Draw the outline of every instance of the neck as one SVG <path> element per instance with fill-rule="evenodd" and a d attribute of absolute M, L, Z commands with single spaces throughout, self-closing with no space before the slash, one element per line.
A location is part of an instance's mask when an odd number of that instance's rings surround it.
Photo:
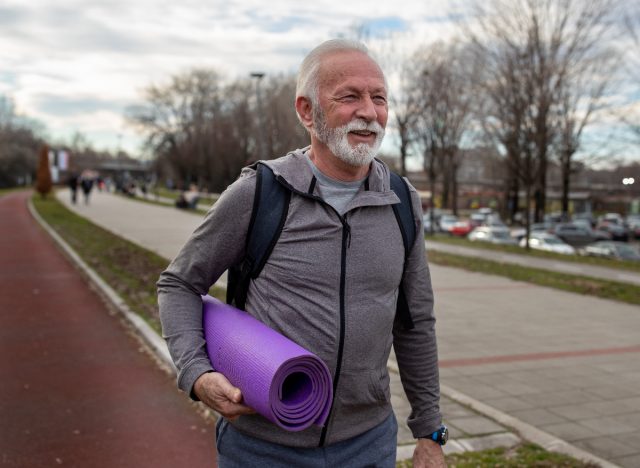
<path fill-rule="evenodd" d="M 360 180 L 364 179 L 368 174 L 370 169 L 370 165 L 362 166 L 353 166 L 346 163 L 334 155 L 325 144 L 319 141 L 313 137 L 309 157 L 315 166 L 325 175 L 333 179 L 346 182 Z"/>

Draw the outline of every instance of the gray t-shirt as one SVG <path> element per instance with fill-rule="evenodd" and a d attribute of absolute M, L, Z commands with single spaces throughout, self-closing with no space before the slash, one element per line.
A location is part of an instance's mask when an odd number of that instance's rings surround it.
<path fill-rule="evenodd" d="M 360 180 L 352 181 L 340 181 L 329 177 L 322 173 L 309 158 L 308 154 L 306 154 L 306 159 L 312 170 L 317 182 L 316 186 L 322 198 L 342 215 L 345 213 L 345 209 L 349 202 L 353 199 L 367 177 Z"/>

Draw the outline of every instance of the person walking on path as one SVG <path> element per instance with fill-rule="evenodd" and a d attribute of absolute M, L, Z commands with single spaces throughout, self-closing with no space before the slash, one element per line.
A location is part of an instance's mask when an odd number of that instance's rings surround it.
<path fill-rule="evenodd" d="M 244 309 L 321 358 L 333 373 L 334 397 L 329 419 L 323 428 L 314 427 L 298 432 L 286 432 L 244 405 L 241 392 L 211 366 L 204 348 L 201 297 L 225 270 L 242 262 L 256 188 L 256 166 L 247 168 L 223 194 L 157 283 L 163 332 L 178 370 L 178 386 L 194 399 L 202 401 L 223 415 L 217 426 L 218 459 L 220 468 L 246 466 L 395 466 L 397 424 L 391 408 L 387 362 L 392 344 L 412 411 L 408 423 L 417 442 L 413 460 L 415 467 L 445 466 L 441 445 L 445 434 L 439 408 L 439 383 L 432 290 L 422 237 L 418 234 L 406 257 L 402 236 L 392 208 L 400 200 L 390 188 L 390 169 L 375 157 L 383 137 L 388 115 L 386 79 L 364 45 L 347 40 L 332 40 L 318 46 L 304 60 L 299 73 L 295 106 L 299 119 L 309 133 L 312 145 L 275 160 L 262 162 L 291 194 L 286 220 L 279 238 L 260 275 L 250 282 Z M 407 183 L 413 206 L 416 234 L 421 233 L 421 205 L 416 190 Z M 414 326 L 405 328 L 395 315 L 399 298 L 403 299 Z"/>
<path fill-rule="evenodd" d="M 70 189 L 71 195 L 71 202 L 75 205 L 77 201 L 78 179 L 78 175 L 74 172 L 69 175 L 68 185 Z"/>
<path fill-rule="evenodd" d="M 102 300 L 89 287 L 81 275 L 61 253 L 29 213 L 26 204 L 31 192 L 15 192 L 0 197 L 0 210 L 3 220 L 0 224 L 0 339 L 0 450 L 2 466 L 39 468 L 61 466 L 102 468 L 121 467 L 210 467 L 215 464 L 215 451 L 211 441 L 212 428 L 175 389 L 171 378 L 140 350 L 140 344 L 109 311 Z"/>
<path fill-rule="evenodd" d="M 89 205 L 89 200 L 90 196 L 94 183 L 94 175 L 89 171 L 85 171 L 81 176 L 80 180 L 80 184 L 84 195 L 85 204 Z"/>

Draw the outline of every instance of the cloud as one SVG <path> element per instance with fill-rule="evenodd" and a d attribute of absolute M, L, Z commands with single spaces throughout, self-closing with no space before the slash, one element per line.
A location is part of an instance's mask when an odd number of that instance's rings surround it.
<path fill-rule="evenodd" d="M 56 0 L 2 0 L 0 6 L 0 93 L 13 97 L 20 112 L 43 120 L 54 135 L 69 135 L 78 130 L 104 144 L 110 139 L 114 148 L 120 140 L 131 143 L 137 141 L 132 129 L 125 126 L 122 110 L 141 99 L 141 91 L 149 85 L 166 82 L 171 76 L 196 67 L 213 67 L 228 79 L 246 76 L 252 71 L 263 71 L 270 75 L 295 72 L 305 54 L 323 40 L 342 35 L 352 35 L 359 24 L 369 32 L 368 45 L 374 53 L 384 48 L 385 41 L 392 43 L 396 60 L 409 56 L 415 46 L 454 34 L 453 20 L 465 14 L 466 0 L 407 0 L 400 6 L 393 2 L 315 0 L 294 4 L 289 0 L 272 0 L 267 4 L 258 0 L 180 0 Z"/>
<path fill-rule="evenodd" d="M 41 114 L 47 114 L 50 116 L 71 116 L 88 114 L 104 110 L 116 112 L 121 112 L 130 102 L 123 101 L 119 102 L 111 100 L 100 99 L 93 96 L 79 97 L 71 97 L 52 94 L 41 94 L 33 97 L 33 102 Z"/>

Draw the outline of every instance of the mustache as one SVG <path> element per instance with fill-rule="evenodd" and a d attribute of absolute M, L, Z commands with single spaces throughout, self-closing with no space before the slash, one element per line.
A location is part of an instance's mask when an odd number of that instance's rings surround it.
<path fill-rule="evenodd" d="M 345 125 L 341 128 L 344 132 L 359 131 L 369 131 L 378 134 L 384 133 L 384 129 L 377 121 L 367 122 L 361 119 L 354 119 Z"/>

